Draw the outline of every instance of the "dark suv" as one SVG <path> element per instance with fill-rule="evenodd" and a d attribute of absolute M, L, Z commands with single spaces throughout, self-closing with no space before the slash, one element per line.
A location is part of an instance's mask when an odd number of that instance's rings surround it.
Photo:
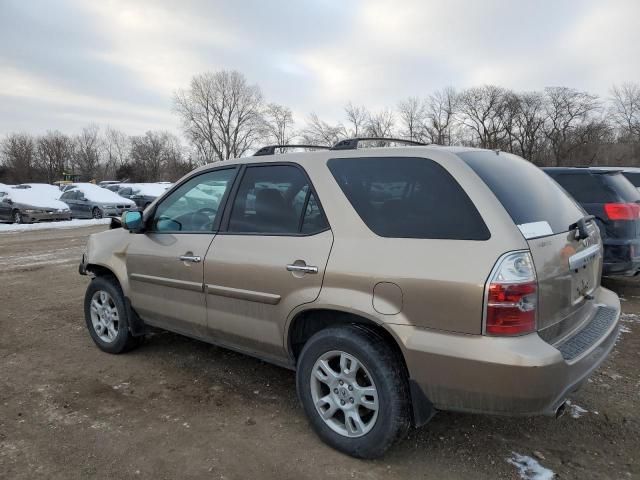
<path fill-rule="evenodd" d="M 628 179 L 619 170 L 611 169 L 573 167 L 575 168 L 545 168 L 544 170 L 573 196 L 589 214 L 594 215 L 602 235 L 604 247 L 603 275 L 636 275 L 640 269 L 640 193 Z"/>

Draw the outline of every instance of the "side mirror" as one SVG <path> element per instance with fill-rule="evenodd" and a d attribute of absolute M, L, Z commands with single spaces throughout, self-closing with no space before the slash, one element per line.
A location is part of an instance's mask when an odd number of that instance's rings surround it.
<path fill-rule="evenodd" d="M 121 223 L 123 228 L 128 230 L 133 233 L 141 233 L 143 230 L 143 221 L 142 212 L 138 211 L 128 211 L 122 214 Z"/>

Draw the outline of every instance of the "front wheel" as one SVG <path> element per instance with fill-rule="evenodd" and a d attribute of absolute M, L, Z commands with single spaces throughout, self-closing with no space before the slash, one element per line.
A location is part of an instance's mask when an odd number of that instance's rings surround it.
<path fill-rule="evenodd" d="M 354 325 L 340 327 L 331 327 L 316 333 L 305 345 L 300 355 L 297 371 L 297 391 L 305 412 L 313 428 L 323 441 L 336 449 L 355 457 L 364 458 L 375 458 L 381 456 L 392 444 L 405 436 L 410 426 L 410 399 L 406 374 L 400 359 L 383 338 L 371 331 Z"/>
<path fill-rule="evenodd" d="M 124 301 L 124 296 L 120 287 L 115 280 L 108 277 L 95 277 L 89 285 L 86 292 L 84 305 L 86 325 L 93 340 L 100 349 L 106 352 L 116 354 L 125 352 L 135 347 L 142 341 L 142 337 L 134 337 L 129 330 L 128 317 Z"/>
<path fill-rule="evenodd" d="M 97 207 L 94 207 L 92 211 L 92 217 L 95 219 L 101 219 L 103 218 L 103 214 L 101 210 Z"/>

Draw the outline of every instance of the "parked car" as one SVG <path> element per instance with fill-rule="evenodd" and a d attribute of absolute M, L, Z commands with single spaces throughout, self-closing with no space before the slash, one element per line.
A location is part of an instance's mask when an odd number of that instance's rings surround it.
<path fill-rule="evenodd" d="M 87 183 L 76 183 L 72 189 L 67 189 L 59 199 L 68 205 L 74 218 L 89 218 L 118 217 L 124 212 L 129 210 L 135 207 L 135 203 L 108 190 L 93 184 Z"/>
<path fill-rule="evenodd" d="M 110 184 L 103 187 L 117 194 L 121 187 L 122 189 L 123 184 L 119 183 L 113 183 L 115 184 Z"/>
<path fill-rule="evenodd" d="M 19 223 L 31 223 L 45 221 L 50 221 L 71 220 L 71 213 L 67 205 L 60 201 L 43 196 L 33 189 L 22 189 L 2 187 L 0 190 L 0 221 Z"/>
<path fill-rule="evenodd" d="M 533 164 L 508 153 L 465 148 L 411 147 L 356 149 L 361 139 L 352 139 L 326 151 L 255 156 L 205 166 L 193 171 L 146 210 L 125 212 L 122 228 L 91 235 L 79 272 L 91 275 L 84 302 L 86 325 L 95 344 L 106 353 L 122 353 L 136 346 L 150 325 L 237 350 L 295 370 L 298 396 L 313 428 L 326 443 L 352 456 L 367 458 L 380 456 L 413 425 L 423 425 L 439 410 L 515 415 L 561 414 L 568 394 L 579 388 L 612 350 L 618 334 L 619 297 L 600 285 L 602 243 L 597 226 L 561 187 Z"/>
<path fill-rule="evenodd" d="M 140 183 L 136 184 L 121 184 L 117 194 L 134 201 L 139 208 L 146 209 L 156 198 L 164 193 L 172 184 L 146 183 Z"/>
<path fill-rule="evenodd" d="M 640 193 L 619 170 L 595 168 L 556 168 L 544 168 L 547 173 L 575 198 L 589 215 L 594 215 L 602 236 L 604 247 L 603 275 L 636 275 L 640 270 Z"/>

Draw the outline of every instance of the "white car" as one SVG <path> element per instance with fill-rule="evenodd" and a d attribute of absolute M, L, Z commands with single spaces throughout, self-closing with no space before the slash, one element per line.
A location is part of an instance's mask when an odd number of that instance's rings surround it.
<path fill-rule="evenodd" d="M 89 218 L 118 217 L 124 212 L 135 208 L 136 204 L 131 200 L 124 198 L 109 190 L 90 183 L 75 183 L 73 188 L 66 190 L 59 199 L 68 205 L 74 218 Z"/>

